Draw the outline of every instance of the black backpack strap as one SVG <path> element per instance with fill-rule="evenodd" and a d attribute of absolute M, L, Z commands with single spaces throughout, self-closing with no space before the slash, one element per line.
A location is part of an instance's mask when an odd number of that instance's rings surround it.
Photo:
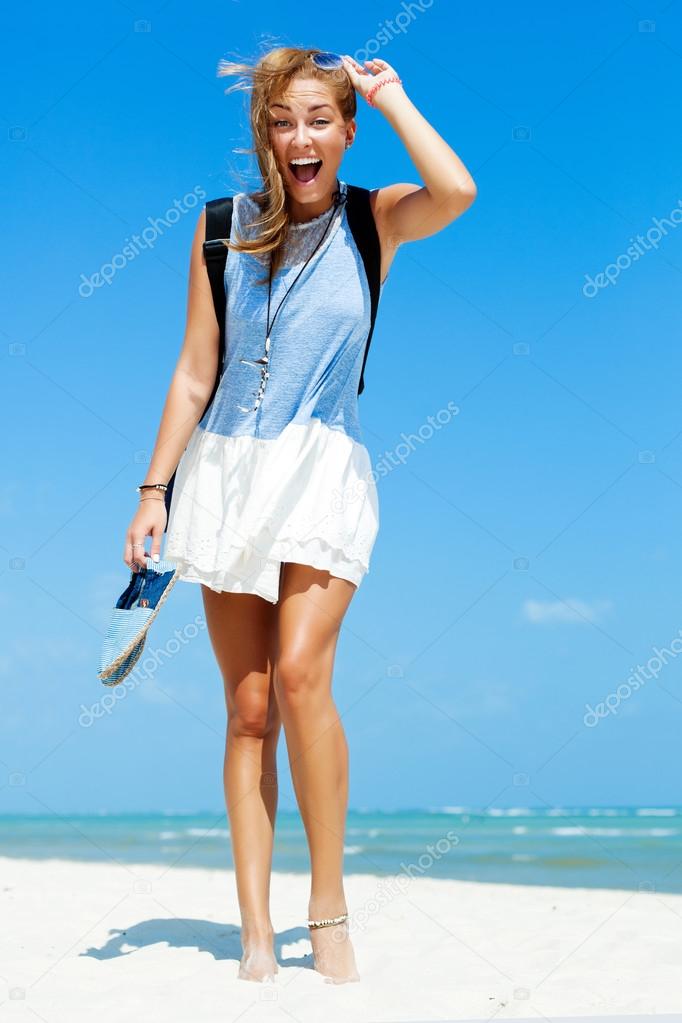
<path fill-rule="evenodd" d="M 233 201 L 232 197 L 211 200 L 206 203 L 206 227 L 203 248 L 213 299 L 215 311 L 220 333 L 218 366 L 215 384 L 206 408 L 212 403 L 221 377 L 225 351 L 226 290 L 225 279 L 225 270 L 228 250 L 222 239 L 229 239 L 231 228 Z"/>
<path fill-rule="evenodd" d="M 380 280 L 381 254 L 380 241 L 370 202 L 370 190 L 361 187 L 347 184 L 348 197 L 346 208 L 349 225 L 363 261 L 368 283 L 371 301 L 370 328 L 365 348 L 359 385 L 358 394 L 364 391 L 364 371 L 375 323 L 380 295 Z"/>
<path fill-rule="evenodd" d="M 212 403 L 219 385 L 224 360 L 225 348 L 226 295 L 225 272 L 228 250 L 222 239 L 230 238 L 233 207 L 233 197 L 226 197 L 208 201 L 206 205 L 205 238 L 203 249 L 219 331 L 219 351 L 216 377 L 212 392 L 201 418 Z M 176 471 L 170 479 L 164 496 L 167 513 L 165 532 L 167 528 Z"/>

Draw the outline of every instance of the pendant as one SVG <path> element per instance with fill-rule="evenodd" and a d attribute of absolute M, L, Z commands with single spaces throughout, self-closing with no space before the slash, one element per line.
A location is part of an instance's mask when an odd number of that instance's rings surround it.
<path fill-rule="evenodd" d="M 257 360 L 252 360 L 240 358 L 240 362 L 251 365 L 256 366 L 263 366 L 267 364 L 269 360 L 267 356 L 263 356 Z"/>

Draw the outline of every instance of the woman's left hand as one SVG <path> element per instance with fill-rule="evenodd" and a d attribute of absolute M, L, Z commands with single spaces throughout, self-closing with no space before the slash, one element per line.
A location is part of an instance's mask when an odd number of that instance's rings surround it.
<path fill-rule="evenodd" d="M 365 61 L 366 69 L 348 55 L 343 55 L 344 66 L 357 92 L 366 100 L 367 94 L 372 87 L 382 81 L 394 77 L 400 77 L 395 69 L 385 61 L 380 59 L 373 59 Z"/>

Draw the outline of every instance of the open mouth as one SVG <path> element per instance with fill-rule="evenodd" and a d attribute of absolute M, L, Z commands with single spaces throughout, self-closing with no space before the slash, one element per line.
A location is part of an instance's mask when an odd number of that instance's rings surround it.
<path fill-rule="evenodd" d="M 289 167 L 292 173 L 297 180 L 302 183 L 308 183 L 314 180 L 318 173 L 322 165 L 321 159 L 314 162 L 299 164 L 289 163 Z"/>

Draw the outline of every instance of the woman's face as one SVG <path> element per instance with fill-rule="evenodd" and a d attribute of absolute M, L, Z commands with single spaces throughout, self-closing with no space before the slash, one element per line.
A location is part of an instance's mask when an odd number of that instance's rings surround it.
<path fill-rule="evenodd" d="M 287 93 L 270 104 L 269 134 L 272 145 L 286 189 L 297 209 L 299 204 L 317 203 L 328 198 L 336 188 L 337 173 L 348 141 L 352 141 L 355 128 L 354 118 L 346 126 L 330 89 L 318 80 L 299 77 L 291 82 Z M 291 163 L 298 158 L 315 158 L 315 163 L 294 167 Z"/>

